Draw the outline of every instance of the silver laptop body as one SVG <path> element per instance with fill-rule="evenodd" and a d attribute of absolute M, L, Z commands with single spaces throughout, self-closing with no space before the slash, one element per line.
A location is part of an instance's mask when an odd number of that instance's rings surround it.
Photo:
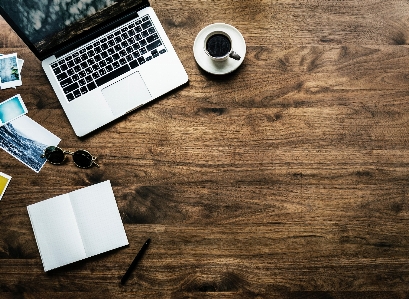
<path fill-rule="evenodd" d="M 75 37 L 63 41 L 60 48 L 58 42 L 58 32 L 53 34 L 51 39 L 34 44 L 27 37 L 28 33 L 21 30 L 21 25 L 17 26 L 13 16 L 8 15 L 3 4 L 9 0 L 0 0 L 0 12 L 10 24 L 42 61 L 42 66 L 77 136 L 83 136 L 187 82 L 188 76 L 162 26 L 155 13 L 146 0 L 140 1 L 140 5 L 120 14 L 115 16 L 113 21 L 107 18 L 100 26 L 98 17 L 91 20 L 97 29 L 81 31 L 81 34 L 76 34 L 77 27 L 65 29 L 64 32 Z M 47 50 L 47 42 L 54 47 L 54 54 Z M 103 14 L 109 14 L 109 10 L 114 4 L 101 10 Z M 79 1 L 72 1 L 75 5 Z"/>

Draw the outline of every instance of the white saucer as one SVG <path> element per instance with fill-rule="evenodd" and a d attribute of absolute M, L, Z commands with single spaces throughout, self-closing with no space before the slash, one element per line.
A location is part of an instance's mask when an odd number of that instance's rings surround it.
<path fill-rule="evenodd" d="M 202 29 L 198 34 L 195 40 L 193 47 L 194 56 L 197 62 L 201 68 L 210 73 L 218 75 L 226 74 L 231 72 L 237 69 L 242 63 L 244 59 L 246 52 L 246 45 L 243 37 L 239 31 L 234 27 L 230 25 L 223 23 L 214 23 Z M 232 41 L 232 48 L 235 52 L 241 56 L 241 60 L 237 60 L 230 58 L 224 61 L 215 61 L 210 58 L 204 51 L 204 40 L 208 34 L 213 31 L 224 31 L 231 37 Z"/>

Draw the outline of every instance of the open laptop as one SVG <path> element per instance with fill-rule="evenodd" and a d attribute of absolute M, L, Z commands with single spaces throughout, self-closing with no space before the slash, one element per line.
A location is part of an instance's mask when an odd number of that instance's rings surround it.
<path fill-rule="evenodd" d="M 188 76 L 181 63 L 155 13 L 147 0 L 58 0 L 44 1 L 22 0 L 0 0 L 0 13 L 21 38 L 41 61 L 44 70 L 77 136 L 82 136 L 106 124 L 152 100 L 187 82 Z"/>

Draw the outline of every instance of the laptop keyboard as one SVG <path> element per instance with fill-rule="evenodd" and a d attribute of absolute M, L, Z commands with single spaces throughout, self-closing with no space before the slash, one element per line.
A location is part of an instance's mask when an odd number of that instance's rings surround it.
<path fill-rule="evenodd" d="M 149 16 L 147 15 L 130 22 L 125 25 L 106 34 L 102 37 L 93 41 L 61 58 L 50 65 L 59 83 L 68 100 L 71 101 L 86 93 L 135 68 L 153 59 L 166 52 L 166 50 Z"/>

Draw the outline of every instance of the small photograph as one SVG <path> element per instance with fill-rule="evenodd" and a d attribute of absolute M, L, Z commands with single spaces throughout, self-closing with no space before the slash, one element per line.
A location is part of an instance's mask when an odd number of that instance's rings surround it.
<path fill-rule="evenodd" d="M 6 55 L 0 55 L 0 88 L 3 89 L 22 85 L 21 77 L 20 74 L 20 70 L 16 53 L 12 54 Z"/>
<path fill-rule="evenodd" d="M 23 114 L 22 116 L 0 127 L 0 147 L 24 164 L 33 170 L 38 173 L 46 162 L 46 158 L 41 158 L 45 148 L 49 146 L 57 146 L 61 139 L 49 131 L 27 116 Z"/>
<path fill-rule="evenodd" d="M 28 112 L 26 107 L 20 95 L 18 94 L 13 97 L 8 99 L 3 102 L 0 103 L 0 126 L 5 124 L 27 113 Z"/>
<path fill-rule="evenodd" d="M 11 176 L 8 175 L 1 172 L 0 173 L 0 200 L 1 200 L 9 183 L 11 179 Z"/>

